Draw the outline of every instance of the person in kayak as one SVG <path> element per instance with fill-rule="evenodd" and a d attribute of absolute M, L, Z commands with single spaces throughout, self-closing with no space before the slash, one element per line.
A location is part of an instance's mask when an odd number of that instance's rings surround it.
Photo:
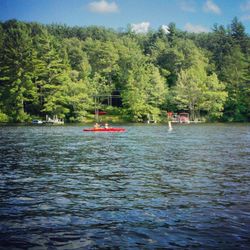
<path fill-rule="evenodd" d="M 105 127 L 104 125 L 105 129 L 109 128 L 109 124 L 107 123 L 105 123 Z"/>
<path fill-rule="evenodd" d="M 95 130 L 96 129 L 100 128 L 100 126 L 97 122 L 94 126 Z"/>

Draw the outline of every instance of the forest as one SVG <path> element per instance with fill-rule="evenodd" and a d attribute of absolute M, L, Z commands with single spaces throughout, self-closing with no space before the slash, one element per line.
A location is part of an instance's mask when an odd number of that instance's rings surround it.
<path fill-rule="evenodd" d="M 167 32 L 163 29 L 153 30 L 145 34 L 137 34 L 131 31 L 130 27 L 122 31 L 118 31 L 103 27 L 92 26 L 84 27 L 55 24 L 46 25 L 33 22 L 25 22 L 14 20 L 0 22 L 0 122 L 26 122 L 39 118 L 43 119 L 47 115 L 54 115 L 68 122 L 84 122 L 91 118 L 96 107 L 109 110 L 110 114 L 117 115 L 126 121 L 135 122 L 142 122 L 148 114 L 153 115 L 160 120 L 161 114 L 166 111 L 177 112 L 188 112 L 192 120 L 201 119 L 208 121 L 250 121 L 250 39 L 243 24 L 235 17 L 227 27 L 215 24 L 210 33 L 189 33 L 178 29 L 174 23 L 170 23 Z M 108 105 L 106 97 L 113 94 L 121 96 L 119 103 L 113 100 L 114 106 Z"/>

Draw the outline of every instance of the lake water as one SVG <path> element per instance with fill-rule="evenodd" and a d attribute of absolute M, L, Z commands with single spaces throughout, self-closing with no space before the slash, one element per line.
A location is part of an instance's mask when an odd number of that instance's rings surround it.
<path fill-rule="evenodd" d="M 177 125 L 169 132 L 166 125 L 126 125 L 127 133 L 91 133 L 82 131 L 83 126 L 4 126 L 0 128 L 0 249 L 163 249 L 249 249 L 250 237 L 250 126 L 242 124 L 200 124 L 198 125 Z"/>

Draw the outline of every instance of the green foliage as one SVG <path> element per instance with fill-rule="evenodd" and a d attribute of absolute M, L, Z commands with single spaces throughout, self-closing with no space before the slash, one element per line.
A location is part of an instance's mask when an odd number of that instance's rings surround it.
<path fill-rule="evenodd" d="M 9 117 L 5 114 L 0 111 L 0 123 L 4 123 L 9 122 Z"/>
<path fill-rule="evenodd" d="M 222 73 L 223 81 L 227 84 L 228 98 L 225 107 L 225 119 L 232 119 L 237 121 L 241 121 L 245 119 L 244 117 L 249 117 L 248 109 L 250 101 L 249 90 L 250 92 L 249 80 L 250 82 L 249 63 L 249 59 L 248 62 L 238 45 L 234 46 L 230 54 L 230 55 L 225 56 L 224 61 L 225 59 L 225 64 L 222 69 Z"/>
<path fill-rule="evenodd" d="M 204 101 L 201 106 L 201 110 L 207 111 L 209 118 L 213 120 L 218 118 L 222 116 L 223 115 L 224 105 L 228 96 L 228 94 L 225 89 L 225 84 L 219 81 L 217 76 L 214 72 L 212 75 L 207 76 L 205 81 L 206 89 L 204 92 Z"/>
<path fill-rule="evenodd" d="M 128 108 L 128 113 L 130 114 L 132 121 L 140 121 L 144 120 L 147 114 L 151 114 L 158 115 L 160 114 L 159 106 L 165 101 L 167 90 L 163 79 L 160 75 L 159 70 L 152 65 L 148 64 L 145 68 L 139 67 L 137 68 L 135 67 L 128 72 L 128 77 L 126 86 L 122 94 L 123 101 L 124 105 Z"/>
<path fill-rule="evenodd" d="M 236 121 L 250 121 L 250 39 L 242 23 L 236 17 L 228 28 L 216 24 L 211 33 L 191 34 L 178 30 L 174 23 L 170 23 L 167 32 L 162 29 L 144 34 L 137 34 L 129 30 L 125 32 L 119 32 L 101 27 L 71 27 L 64 25 L 43 25 L 36 23 L 27 23 L 11 20 L 0 24 L 0 122 L 20 122 L 27 121 L 36 116 L 44 118 L 46 114 L 73 121 L 86 121 L 93 116 L 94 107 L 104 107 L 106 96 L 111 95 L 115 91 L 121 93 L 122 101 L 122 107 L 112 108 L 113 116 L 119 116 L 132 121 L 143 121 L 149 115 L 159 116 L 162 108 L 169 111 L 189 111 L 193 120 L 201 114 L 210 119 L 220 119 Z"/>
<path fill-rule="evenodd" d="M 22 23 L 13 20 L 5 23 L 3 27 L 5 31 L 5 34 L 2 42 L 2 46 L 0 52 L 0 77 L 1 85 L 0 91 L 2 99 L 4 112 L 11 116 L 13 121 L 20 122 L 27 120 L 28 116 L 26 113 L 25 106 L 26 102 L 33 101 L 36 96 L 36 91 L 31 83 L 34 71 L 33 70 L 33 60 L 32 41 L 29 36 L 30 36 L 30 31 L 27 26 Z"/>
<path fill-rule="evenodd" d="M 217 118 L 221 116 L 225 101 L 226 101 L 227 93 L 224 91 L 226 86 L 220 83 L 215 73 L 211 75 L 207 75 L 206 69 L 207 65 L 205 61 L 202 57 L 200 54 L 197 60 L 190 68 L 181 71 L 178 76 L 178 80 L 175 89 L 175 101 L 177 105 L 180 109 L 187 110 L 189 111 L 193 120 L 199 115 L 201 111 L 205 111 L 210 118 Z"/>

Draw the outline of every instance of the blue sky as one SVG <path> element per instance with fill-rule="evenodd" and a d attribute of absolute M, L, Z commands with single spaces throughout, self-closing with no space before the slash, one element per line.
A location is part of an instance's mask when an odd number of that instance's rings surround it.
<path fill-rule="evenodd" d="M 140 32 L 145 32 L 149 29 L 157 29 L 161 26 L 166 27 L 170 22 L 174 22 L 179 29 L 195 32 L 209 31 L 215 23 L 225 25 L 230 24 L 235 15 L 244 24 L 247 33 L 250 34 L 250 0 L 0 0 L 0 20 L 5 21 L 13 18 L 24 21 L 34 21 L 46 24 L 55 23 L 66 24 L 72 26 L 76 25 L 81 26 L 85 26 L 94 25 L 110 27 L 116 29 L 125 28 L 130 24 L 135 31 Z"/>

